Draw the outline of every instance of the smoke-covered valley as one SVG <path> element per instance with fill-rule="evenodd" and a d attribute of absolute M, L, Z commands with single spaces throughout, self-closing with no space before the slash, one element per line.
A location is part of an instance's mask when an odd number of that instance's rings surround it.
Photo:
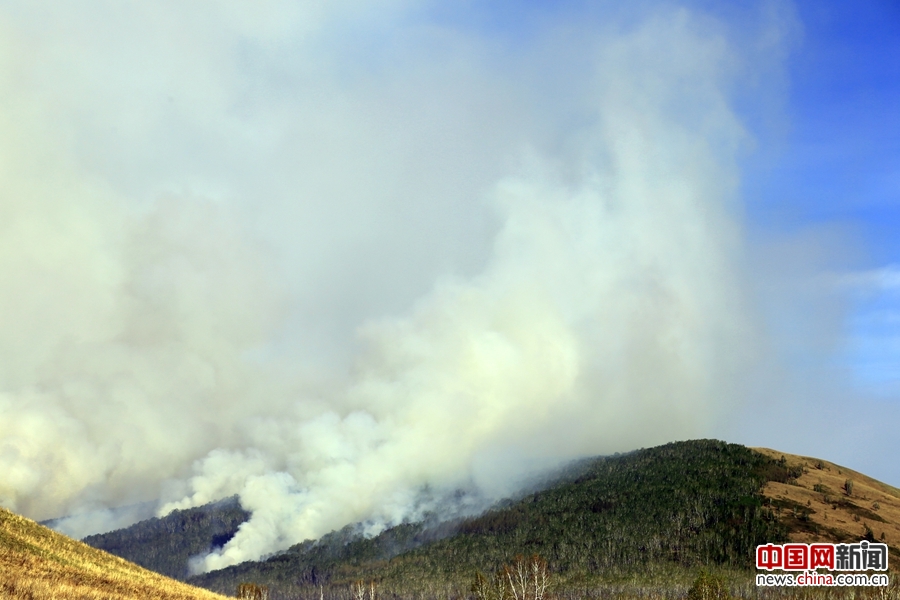
<path fill-rule="evenodd" d="M 0 132 L 0 505 L 39 520 L 73 514 L 55 526 L 78 538 L 143 519 L 237 495 L 251 517 L 227 544 L 196 561 L 200 573 L 255 559 L 362 521 L 370 534 L 428 513 L 469 514 L 514 491 L 528 476 L 568 460 L 705 434 L 740 401 L 765 343 L 748 285 L 738 162 L 754 140 L 736 105 L 775 92 L 789 12 L 770 2 L 737 14 L 646 2 L 624 10 L 611 2 L 546 18 L 535 8 L 515 32 L 416 2 L 256 3 L 67 4 L 43 1 L 0 11 Z"/>

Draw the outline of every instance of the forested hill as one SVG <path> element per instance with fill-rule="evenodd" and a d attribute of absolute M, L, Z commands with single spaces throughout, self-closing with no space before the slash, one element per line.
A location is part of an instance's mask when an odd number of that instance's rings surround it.
<path fill-rule="evenodd" d="M 231 594 L 242 580 L 269 585 L 274 597 L 319 597 L 320 589 L 346 590 L 354 580 L 376 580 L 384 590 L 402 594 L 438 588 L 464 590 L 476 571 L 492 572 L 519 554 L 539 554 L 546 558 L 558 582 L 583 580 L 598 575 L 612 577 L 718 564 L 737 569 L 750 569 L 756 544 L 786 541 L 788 532 L 766 505 L 761 490 L 768 481 L 789 482 L 801 474 L 797 468 L 742 446 L 711 440 L 673 443 L 627 454 L 581 462 L 546 489 L 451 526 L 439 536 L 421 525 L 409 524 L 391 529 L 372 539 L 347 540 L 333 534 L 316 543 L 306 542 L 264 562 L 246 563 L 187 580 L 194 584 Z"/>
<path fill-rule="evenodd" d="M 164 517 L 146 520 L 123 529 L 84 538 L 85 543 L 172 578 L 183 580 L 188 576 L 188 558 L 206 552 L 215 547 L 220 547 L 233 537 L 241 523 L 249 519 L 250 514 L 241 508 L 236 496 L 206 506 L 183 510 L 176 510 Z"/>

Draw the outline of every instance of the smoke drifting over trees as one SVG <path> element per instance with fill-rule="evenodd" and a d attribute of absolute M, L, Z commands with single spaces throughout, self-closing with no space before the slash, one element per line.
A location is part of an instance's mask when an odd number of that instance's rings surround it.
<path fill-rule="evenodd" d="M 779 16 L 760 17 L 759 31 L 734 37 L 728 23 L 686 8 L 644 6 L 630 13 L 561 17 L 520 40 L 430 17 L 426 5 L 347 3 L 328 10 L 272 1 L 244 14 L 237 4 L 176 3 L 117 8 L 91 3 L 78 9 L 40 2 L 2 17 L 0 156 L 0 504 L 39 519 L 159 498 L 159 515 L 237 494 L 252 517 L 226 545 L 193 565 L 200 572 L 255 558 L 361 520 L 373 531 L 447 505 L 446 494 L 468 490 L 454 511 L 507 493 L 528 471 L 571 458 L 697 435 L 737 396 L 734 386 L 758 343 L 742 283 L 738 153 L 749 138 L 731 106 L 737 79 L 765 74 L 746 66 L 777 56 Z"/>

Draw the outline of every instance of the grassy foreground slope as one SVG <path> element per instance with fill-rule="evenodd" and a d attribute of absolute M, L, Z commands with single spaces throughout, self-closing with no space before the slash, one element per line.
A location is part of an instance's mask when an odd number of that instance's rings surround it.
<path fill-rule="evenodd" d="M 173 580 L 53 531 L 30 520 L 0 507 L 0 598 L 20 600 L 68 599 L 125 600 L 152 598 L 162 600 L 222 600 L 223 596 Z"/>

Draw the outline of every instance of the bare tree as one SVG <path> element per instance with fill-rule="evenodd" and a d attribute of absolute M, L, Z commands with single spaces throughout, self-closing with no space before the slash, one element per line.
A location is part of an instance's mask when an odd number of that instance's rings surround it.
<path fill-rule="evenodd" d="M 477 573 L 473 584 L 470 588 L 477 600 L 546 600 L 548 590 L 550 583 L 550 576 L 547 562 L 537 554 L 527 559 L 523 555 L 518 555 L 512 564 L 504 566 L 490 581 L 483 573 Z"/>
<path fill-rule="evenodd" d="M 262 586 L 252 583 L 242 583 L 238 585 L 237 598 L 241 600 L 268 600 L 268 586 Z"/>
<path fill-rule="evenodd" d="M 512 565 L 505 566 L 503 570 L 507 578 L 514 600 L 528 600 L 529 583 L 528 566 L 525 558 L 521 555 L 517 555 Z"/>
<path fill-rule="evenodd" d="M 471 590 L 477 600 L 493 600 L 495 591 L 493 584 L 482 572 L 477 572 Z"/>
<path fill-rule="evenodd" d="M 366 589 L 363 582 L 360 579 L 353 584 L 352 591 L 352 596 L 354 600 L 366 600 Z"/>
<path fill-rule="evenodd" d="M 368 584 L 361 580 L 357 580 L 351 587 L 351 600 L 376 600 L 376 584 L 374 580 L 370 580 Z"/>
<path fill-rule="evenodd" d="M 545 595 L 550 582 L 550 578 L 549 574 L 547 561 L 535 553 L 529 560 L 529 573 L 531 578 L 534 600 L 544 600 Z"/>

